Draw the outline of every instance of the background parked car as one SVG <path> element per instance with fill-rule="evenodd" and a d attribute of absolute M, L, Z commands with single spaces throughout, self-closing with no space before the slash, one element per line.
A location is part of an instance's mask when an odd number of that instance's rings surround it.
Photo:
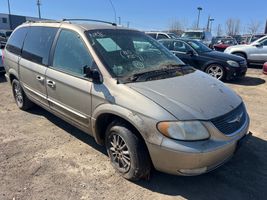
<path fill-rule="evenodd" d="M 172 39 L 177 38 L 179 37 L 174 33 L 162 32 L 154 32 L 150 31 L 152 32 L 145 32 L 146 34 L 157 40 L 162 39 L 174 38 Z"/>
<path fill-rule="evenodd" d="M 216 44 L 213 45 L 213 49 L 219 51 L 223 52 L 227 47 L 231 46 L 236 45 L 238 44 L 236 40 L 233 38 L 223 38 L 219 40 L 218 40 Z"/>
<path fill-rule="evenodd" d="M 181 37 L 184 38 L 190 39 L 194 39 L 202 41 L 205 45 L 210 46 L 212 40 L 212 36 L 211 32 L 209 32 L 202 30 L 188 30 L 183 33 Z"/>
<path fill-rule="evenodd" d="M 258 64 L 262 65 L 267 59 L 267 36 L 266 36 L 257 40 L 250 44 L 246 45 L 238 45 L 229 47 L 223 52 L 230 54 L 234 54 L 242 57 L 246 59 L 248 63 L 253 64 Z"/>
<path fill-rule="evenodd" d="M 242 57 L 236 56 L 228 55 L 224 53 L 215 51 L 211 49 L 206 46 L 201 42 L 195 40 L 189 39 L 166 39 L 164 40 L 159 40 L 160 44 L 161 43 L 175 54 L 179 58 L 185 63 L 203 71 L 220 80 L 236 78 L 237 77 L 241 77 L 245 76 L 247 69 L 247 65 L 245 59 L 241 58 Z"/>
<path fill-rule="evenodd" d="M 267 62 L 265 62 L 263 66 L 263 73 L 267 75 Z"/>
<path fill-rule="evenodd" d="M 3 55 L 1 48 L 0 51 L 0 73 L 5 72 L 5 71 L 3 63 L 3 59 L 2 55 Z"/>
<path fill-rule="evenodd" d="M 12 32 L 11 30 L 0 30 L 0 48 L 3 48 L 5 46 L 8 39 Z"/>

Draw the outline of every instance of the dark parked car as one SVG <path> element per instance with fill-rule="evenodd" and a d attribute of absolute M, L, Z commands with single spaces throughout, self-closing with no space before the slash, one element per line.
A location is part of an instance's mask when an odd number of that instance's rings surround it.
<path fill-rule="evenodd" d="M 244 77 L 246 73 L 247 69 L 247 64 L 245 59 L 241 57 L 233 55 L 226 54 L 221 52 L 215 51 L 209 48 L 202 43 L 201 42 L 189 39 L 167 39 L 165 40 L 160 40 L 158 41 L 170 50 L 185 63 L 203 71 L 220 80 L 224 80 L 224 79 L 228 80 L 239 77 Z"/>
<path fill-rule="evenodd" d="M 219 40 L 218 40 L 216 44 L 213 45 L 213 49 L 219 51 L 223 52 L 227 47 L 236 45 L 238 44 L 237 41 L 233 38 L 223 38 Z"/>
<path fill-rule="evenodd" d="M 3 54 L 1 48 L 0 51 L 0 73 L 5 72 L 4 66 L 3 63 L 3 55 L 2 57 Z"/>
<path fill-rule="evenodd" d="M 11 30 L 0 30 L 0 48 L 3 48 L 5 46 L 8 39 L 12 32 Z"/>

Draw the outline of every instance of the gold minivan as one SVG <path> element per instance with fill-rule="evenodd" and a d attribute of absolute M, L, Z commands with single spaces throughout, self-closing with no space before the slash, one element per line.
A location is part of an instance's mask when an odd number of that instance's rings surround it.
<path fill-rule="evenodd" d="M 7 78 L 11 84 L 15 100 L 19 108 L 23 110 L 29 109 L 33 104 L 37 104 L 94 137 L 97 143 L 105 145 L 112 164 L 117 171 L 126 179 L 135 180 L 148 177 L 152 166 L 159 171 L 179 175 L 196 175 L 208 172 L 221 165 L 231 158 L 242 140 L 248 137 L 249 117 L 242 99 L 234 92 L 221 82 L 212 77 L 185 64 L 158 42 L 144 33 L 95 20 L 90 23 L 75 23 L 71 20 L 57 21 L 27 22 L 17 28 L 12 34 L 7 43 L 4 53 L 4 64 Z"/>

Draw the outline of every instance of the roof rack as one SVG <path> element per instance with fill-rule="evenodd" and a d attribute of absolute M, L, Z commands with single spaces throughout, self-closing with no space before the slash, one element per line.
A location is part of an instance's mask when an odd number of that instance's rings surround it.
<path fill-rule="evenodd" d="M 55 20 L 27 20 L 26 23 L 61 23 L 61 21 Z"/>
<path fill-rule="evenodd" d="M 84 21 L 97 22 L 102 23 L 109 24 L 113 26 L 117 26 L 117 24 L 112 22 L 105 21 L 101 20 L 89 19 L 64 19 L 61 21 Z"/>

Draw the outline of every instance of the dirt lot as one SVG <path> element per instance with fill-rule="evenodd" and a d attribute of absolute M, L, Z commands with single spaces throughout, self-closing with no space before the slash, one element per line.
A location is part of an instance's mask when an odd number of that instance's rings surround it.
<path fill-rule="evenodd" d="M 16 106 L 11 94 L 11 89 L 2 74 L 0 78 L 0 200 L 11 199 L 85 199 L 162 199 L 251 199 L 266 199 L 267 193 L 267 85 L 267 76 L 263 75 L 259 69 L 250 69 L 245 79 L 227 84 L 243 97 L 248 109 L 251 119 L 251 131 L 254 135 L 227 164 L 210 173 L 195 177 L 182 177 L 163 174 L 154 171 L 150 181 L 141 181 L 137 183 L 128 182 L 117 175 L 110 164 L 104 148 L 97 145 L 94 139 L 44 110 L 37 107 L 27 112 L 20 111 Z"/>

